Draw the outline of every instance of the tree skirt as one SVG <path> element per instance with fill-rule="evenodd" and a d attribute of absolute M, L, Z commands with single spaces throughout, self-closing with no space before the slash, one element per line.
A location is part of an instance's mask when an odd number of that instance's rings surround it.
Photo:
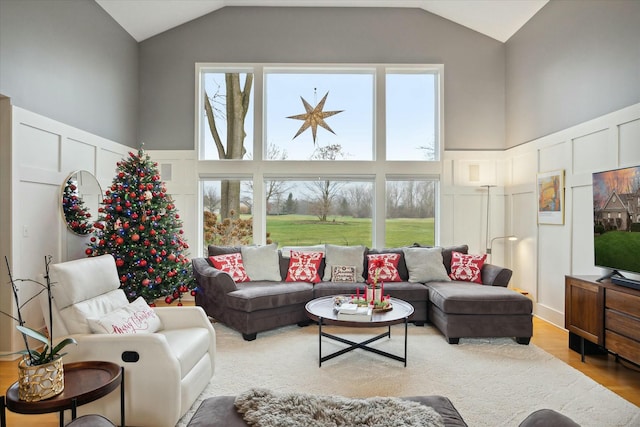
<path fill-rule="evenodd" d="M 386 427 L 444 427 L 442 418 L 433 408 L 414 402 L 391 397 L 377 397 L 361 399 L 332 396 L 319 396 L 297 393 L 275 393 L 265 389 L 254 389 L 236 396 L 235 406 L 249 425 L 259 427 L 297 427 L 301 426 L 312 427 L 363 427 L 367 426 Z"/>

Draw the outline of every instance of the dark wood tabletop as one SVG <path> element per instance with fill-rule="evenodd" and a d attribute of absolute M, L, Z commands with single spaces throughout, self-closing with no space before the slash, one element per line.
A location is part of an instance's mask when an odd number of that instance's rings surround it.
<path fill-rule="evenodd" d="M 121 367 L 114 363 L 98 361 L 84 361 L 64 364 L 64 380 L 65 386 L 63 392 L 58 395 L 48 399 L 35 402 L 26 402 L 19 399 L 17 382 L 11 385 L 7 390 L 5 398 L 6 407 L 12 412 L 26 414 L 43 414 L 72 408 L 74 399 L 76 407 L 96 400 L 108 394 L 117 388 L 122 380 Z"/>
<path fill-rule="evenodd" d="M 402 323 L 414 312 L 413 306 L 405 301 L 395 298 L 390 299 L 393 308 L 391 310 L 382 312 L 374 311 L 371 322 L 347 321 L 337 319 L 337 313 L 334 309 L 334 305 L 333 300 L 335 296 L 328 296 L 315 299 L 306 304 L 305 309 L 309 318 L 317 322 L 321 317 L 324 324 L 330 324 L 353 327 L 368 328 L 382 326 L 387 326 Z"/>

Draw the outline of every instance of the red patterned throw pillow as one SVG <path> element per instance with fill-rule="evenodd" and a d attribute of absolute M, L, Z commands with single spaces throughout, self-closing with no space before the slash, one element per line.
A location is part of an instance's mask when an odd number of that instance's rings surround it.
<path fill-rule="evenodd" d="M 400 258 L 400 254 L 396 253 L 390 253 L 386 254 L 367 254 L 367 283 L 372 283 L 378 269 L 378 282 L 382 281 L 385 282 L 399 282 L 401 279 L 397 268 Z"/>
<path fill-rule="evenodd" d="M 464 254 L 454 251 L 452 253 L 451 272 L 450 277 L 452 280 L 472 282 L 482 284 L 481 271 L 482 268 L 486 259 L 486 254 L 480 255 L 472 255 Z"/>
<path fill-rule="evenodd" d="M 323 257 L 323 252 L 301 252 L 292 250 L 290 260 L 287 276 L 285 280 L 288 282 L 298 281 L 303 282 L 317 283 L 321 281 L 318 271 Z"/>
<path fill-rule="evenodd" d="M 241 253 L 232 253 L 230 254 L 218 255 L 209 257 L 210 260 L 215 268 L 229 274 L 236 283 L 251 281 L 245 270 L 242 259 Z"/>

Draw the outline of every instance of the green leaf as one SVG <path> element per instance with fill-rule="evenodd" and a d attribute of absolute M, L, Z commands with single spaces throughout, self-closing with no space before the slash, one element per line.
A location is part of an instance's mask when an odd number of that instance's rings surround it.
<path fill-rule="evenodd" d="M 47 340 L 49 339 L 38 332 L 30 328 L 19 325 L 15 327 L 22 333 L 47 345 L 49 341 Z"/>

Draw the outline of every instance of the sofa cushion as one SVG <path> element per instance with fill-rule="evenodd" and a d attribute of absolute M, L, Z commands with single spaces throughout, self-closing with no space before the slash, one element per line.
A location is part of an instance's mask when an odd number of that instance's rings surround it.
<path fill-rule="evenodd" d="M 434 248 L 404 248 L 405 259 L 409 275 L 408 282 L 417 282 L 446 281 L 450 280 L 447 274 L 442 257 L 442 248 L 438 247 Z"/>
<path fill-rule="evenodd" d="M 476 255 L 463 254 L 454 250 L 452 253 L 451 270 L 449 277 L 454 280 L 464 281 L 482 284 L 482 279 L 481 274 L 482 268 L 486 259 L 486 254 Z"/>
<path fill-rule="evenodd" d="M 428 289 L 423 283 L 419 283 L 403 281 L 404 282 L 385 282 L 384 287 L 384 293 L 392 296 L 392 297 L 401 299 L 407 302 L 412 302 L 421 301 L 426 303 L 428 299 Z"/>
<path fill-rule="evenodd" d="M 364 292 L 365 284 L 364 282 L 344 282 L 322 281 L 321 282 L 314 284 L 313 290 L 314 294 L 313 297 L 316 298 L 333 295 L 355 295 L 358 288 L 362 294 Z"/>
<path fill-rule="evenodd" d="M 388 253 L 386 254 L 367 254 L 367 283 L 372 283 L 377 277 L 377 283 L 384 282 L 396 282 L 401 281 L 397 267 L 400 258 L 400 254 Z"/>
<path fill-rule="evenodd" d="M 251 281 L 283 281 L 279 265 L 279 256 L 276 243 L 262 246 L 244 246 L 241 248 L 242 258 L 246 272 Z"/>
<path fill-rule="evenodd" d="M 398 262 L 397 268 L 401 281 L 407 281 L 409 277 L 404 254 L 402 246 L 397 248 L 370 249 L 367 250 L 367 254 L 380 254 L 391 253 L 400 255 Z M 414 245 L 413 247 L 419 247 Z"/>
<path fill-rule="evenodd" d="M 319 271 L 319 267 L 323 257 L 323 252 L 309 252 L 291 251 L 291 255 L 290 262 L 286 279 L 287 282 L 300 281 L 312 283 L 316 283 L 320 281 Z"/>
<path fill-rule="evenodd" d="M 305 282 L 298 282 L 276 283 L 269 281 L 251 281 L 253 282 L 239 283 L 237 285 L 238 289 L 227 294 L 227 299 L 229 308 L 245 312 L 251 312 L 277 308 L 285 306 L 299 304 L 304 305 L 313 298 L 313 285 Z"/>
<path fill-rule="evenodd" d="M 214 268 L 228 273 L 235 282 L 242 282 L 249 281 L 250 279 L 244 267 L 242 257 L 240 253 L 229 253 L 231 254 L 226 254 L 214 256 L 210 256 L 209 259 L 213 265 Z"/>
<path fill-rule="evenodd" d="M 210 256 L 214 256 L 235 253 L 240 253 L 241 251 L 241 247 L 239 246 L 227 246 L 209 245 L 208 248 L 208 255 Z"/>
<path fill-rule="evenodd" d="M 480 286 L 467 282 L 450 281 L 452 282 L 433 282 L 425 284 L 429 290 L 429 301 L 445 313 L 452 314 L 469 314 L 474 315 L 497 314 L 531 314 L 533 307 L 532 301 L 521 294 L 510 289 L 498 286 Z"/>
<path fill-rule="evenodd" d="M 364 273 L 365 250 L 365 246 L 342 246 L 327 244 L 325 251 L 325 268 L 323 278 L 324 281 L 330 281 L 333 266 L 339 265 L 356 267 L 356 281 L 360 282 L 364 282 L 363 271 Z"/>
<path fill-rule="evenodd" d="M 455 251 L 464 254 L 468 254 L 468 245 L 459 245 L 457 246 L 443 247 L 442 250 L 443 263 L 447 272 L 447 274 L 451 274 L 451 267 L 452 253 Z"/>
<path fill-rule="evenodd" d="M 86 318 L 92 333 L 103 334 L 122 334 L 153 333 L 163 328 L 160 319 L 152 308 L 146 302 L 142 296 L 125 306 L 117 309 L 99 318 Z"/>

